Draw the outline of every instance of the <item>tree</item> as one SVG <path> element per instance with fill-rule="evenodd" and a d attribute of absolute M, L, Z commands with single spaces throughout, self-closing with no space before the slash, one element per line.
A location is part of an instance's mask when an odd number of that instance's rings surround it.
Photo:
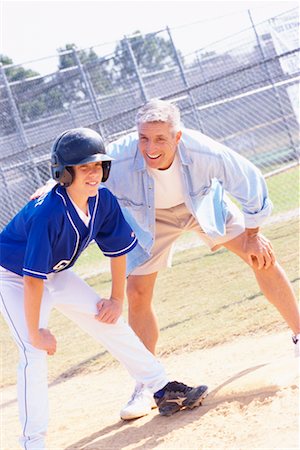
<path fill-rule="evenodd" d="M 79 60 L 83 67 L 83 69 L 94 89 L 96 94 L 105 94 L 112 90 L 112 81 L 109 59 L 99 57 L 91 47 L 89 50 L 77 50 L 75 44 L 66 44 L 64 48 L 58 48 L 59 56 L 59 69 L 61 70 L 73 67 L 76 68 L 78 64 L 74 54 L 75 49 Z M 76 71 L 76 81 L 74 77 L 71 88 L 72 96 L 76 99 L 81 98 L 81 99 L 87 96 L 86 87 L 83 82 L 81 74 Z"/>
<path fill-rule="evenodd" d="M 21 66 L 12 66 L 14 67 L 9 67 L 5 69 L 5 73 L 7 78 L 9 82 L 19 81 L 28 78 L 34 77 L 39 75 L 39 73 L 31 69 L 26 69 Z M 0 61 L 3 65 L 4 66 L 13 64 L 13 60 L 7 56 L 2 54 L 0 54 Z"/>
<path fill-rule="evenodd" d="M 147 72 L 161 70 L 174 61 L 174 53 L 171 41 L 165 39 L 154 34 L 150 34 L 143 37 L 138 30 L 133 37 L 127 39 L 125 38 L 120 41 L 115 50 L 115 64 L 118 68 L 119 76 L 120 79 L 130 79 L 135 73 L 135 71 L 128 47 L 128 41 L 131 47 L 139 69 L 143 72 Z"/>
<path fill-rule="evenodd" d="M 19 65 L 5 68 L 5 73 L 10 86 L 11 91 L 23 123 L 29 122 L 43 117 L 47 117 L 52 114 L 56 114 L 64 110 L 65 97 L 64 86 L 58 83 L 56 79 L 56 74 L 50 77 L 46 77 L 39 76 L 39 73 L 30 69 L 25 69 Z M 2 116 L 9 117 L 9 120 L 13 125 L 14 121 L 13 114 L 10 108 L 6 91 L 1 89 L 0 93 L 5 100 L 4 107 L 4 111 L 0 111 L 0 119 L 3 120 Z M 0 60 L 4 66 L 13 64 L 12 59 L 4 55 L 0 55 Z M 14 125 L 9 128 L 13 129 Z"/>
<path fill-rule="evenodd" d="M 11 86 L 11 90 L 22 119 L 23 120 L 22 112 L 24 108 L 29 107 L 29 102 L 24 101 L 24 106 L 22 103 L 22 95 L 25 91 L 21 81 L 34 77 L 38 77 L 39 73 L 31 69 L 26 69 L 19 65 L 13 65 L 13 60 L 9 57 L 3 54 L 0 54 L 0 62 L 4 66 L 12 66 L 5 68 L 5 75 L 8 83 L 18 82 Z M 0 109 L 0 129 L 3 134 L 14 132 L 16 124 L 15 122 L 14 115 L 11 109 L 11 105 L 8 99 L 9 99 L 6 89 L 1 89 L 0 94 L 0 98 L 2 107 Z M 36 80 L 35 83 L 41 83 L 41 80 Z"/>
<path fill-rule="evenodd" d="M 91 48 L 88 50 L 76 50 L 76 47 L 77 46 L 73 43 L 69 44 L 66 44 L 65 47 L 62 47 L 57 50 L 59 54 L 59 62 L 58 66 L 59 70 L 61 70 L 75 66 L 78 66 L 73 52 L 75 49 L 81 63 L 82 64 L 97 62 L 98 57 L 94 50 Z"/>

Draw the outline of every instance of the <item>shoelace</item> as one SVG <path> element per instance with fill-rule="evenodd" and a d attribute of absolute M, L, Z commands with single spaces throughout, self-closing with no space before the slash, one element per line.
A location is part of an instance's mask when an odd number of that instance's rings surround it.
<path fill-rule="evenodd" d="M 136 399 L 141 396 L 143 390 L 142 387 L 136 387 L 133 393 L 131 398 L 128 403 L 129 404 L 130 404 Z"/>
<path fill-rule="evenodd" d="M 174 382 L 169 382 L 167 386 L 166 385 L 166 390 L 169 391 L 173 392 L 177 392 L 185 394 L 192 390 L 193 388 L 186 385 L 184 383 L 173 381 Z"/>
<path fill-rule="evenodd" d="M 138 393 L 138 389 L 136 388 L 133 393 L 129 401 L 128 400 L 128 404 L 132 403 L 133 401 L 136 397 Z"/>

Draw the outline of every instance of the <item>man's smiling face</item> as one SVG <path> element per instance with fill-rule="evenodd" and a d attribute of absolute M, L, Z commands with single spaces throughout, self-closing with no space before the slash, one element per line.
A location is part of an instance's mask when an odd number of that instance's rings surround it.
<path fill-rule="evenodd" d="M 164 170 L 170 167 L 174 159 L 178 143 L 181 137 L 181 131 L 175 132 L 169 123 L 163 122 L 148 122 L 139 124 L 138 128 L 139 140 L 139 149 L 143 156 L 147 164 L 150 168 Z"/>

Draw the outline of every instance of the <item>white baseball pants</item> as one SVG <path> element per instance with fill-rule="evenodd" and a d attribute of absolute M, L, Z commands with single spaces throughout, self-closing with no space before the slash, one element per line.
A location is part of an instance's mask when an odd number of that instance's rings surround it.
<path fill-rule="evenodd" d="M 157 359 L 148 351 L 123 318 L 120 318 L 116 324 L 107 324 L 97 321 L 94 317 L 97 312 L 96 304 L 101 299 L 87 284 L 70 270 L 66 270 L 56 274 L 50 274 L 48 278 L 44 283 L 44 292 L 41 305 L 40 320 L 40 328 L 47 328 L 48 321 L 51 310 L 54 306 L 65 315 L 78 324 L 81 328 L 98 341 L 117 359 L 124 365 L 130 374 L 136 381 L 148 387 L 153 393 L 166 385 L 168 381 L 163 367 Z M 18 383 L 18 394 L 19 414 L 22 427 L 21 446 L 26 450 L 38 450 L 45 449 L 45 439 L 48 423 L 48 407 L 47 356 L 46 352 L 33 347 L 29 342 L 28 334 L 23 305 L 23 278 L 5 269 L 0 266 L 0 296 L 1 312 L 8 325 L 19 350 Z"/>

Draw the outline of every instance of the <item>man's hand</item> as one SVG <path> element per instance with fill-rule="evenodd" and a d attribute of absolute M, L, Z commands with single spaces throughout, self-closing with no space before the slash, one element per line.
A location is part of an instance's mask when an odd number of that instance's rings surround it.
<path fill-rule="evenodd" d="M 98 314 L 95 317 L 98 321 L 109 324 L 115 324 L 122 313 L 123 303 L 122 301 L 111 297 L 110 299 L 103 299 L 97 303 Z"/>
<path fill-rule="evenodd" d="M 34 200 L 34 199 L 38 198 L 44 194 L 49 192 L 56 184 L 56 182 L 52 179 L 51 179 L 47 181 L 46 184 L 39 188 L 30 196 L 30 200 Z"/>
<path fill-rule="evenodd" d="M 47 351 L 48 355 L 53 355 L 56 351 L 56 346 L 57 344 L 54 335 L 47 329 L 40 328 L 35 336 L 31 338 L 31 342 L 33 346 L 41 350 L 43 350 Z"/>
<path fill-rule="evenodd" d="M 30 196 L 30 200 L 34 200 L 34 199 L 38 198 L 45 193 L 48 192 L 47 187 L 45 184 L 44 186 L 43 186 L 39 188 Z"/>
<path fill-rule="evenodd" d="M 246 232 L 245 246 L 244 250 L 247 255 L 248 261 L 251 266 L 258 269 L 268 269 L 272 265 L 274 265 L 276 260 L 275 256 L 271 242 L 262 235 L 255 229 L 247 229 Z"/>

